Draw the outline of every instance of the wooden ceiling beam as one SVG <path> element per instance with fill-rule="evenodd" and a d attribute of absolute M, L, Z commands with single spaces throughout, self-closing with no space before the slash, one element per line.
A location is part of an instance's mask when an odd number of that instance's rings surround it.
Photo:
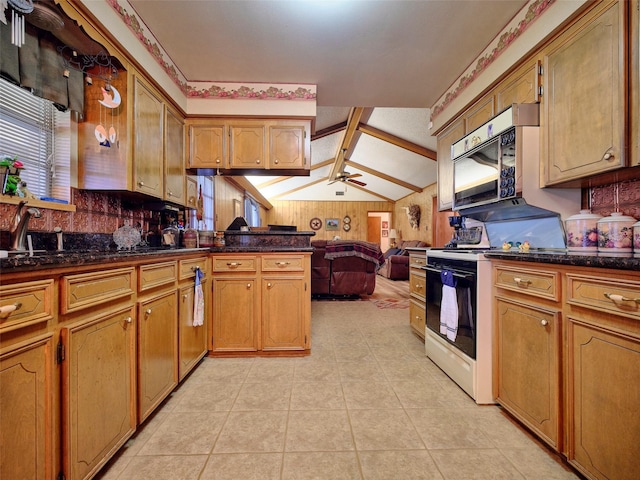
<path fill-rule="evenodd" d="M 361 123 L 358 127 L 358 131 L 374 137 L 389 143 L 435 161 L 437 161 L 437 152 L 408 141 L 384 131 L 378 129 L 374 127 Z"/>
<path fill-rule="evenodd" d="M 422 188 L 400 180 L 373 169 L 357 163 L 350 160 L 346 160 L 347 163 L 355 168 L 364 172 L 408 189 L 418 193 L 422 192 Z"/>
<path fill-rule="evenodd" d="M 338 147 L 335 158 L 335 162 L 331 170 L 330 179 L 336 179 L 339 172 L 342 171 L 346 154 L 353 148 L 355 137 L 358 132 L 358 127 L 365 112 L 365 107 L 352 107 L 349 113 L 346 126 L 341 143 Z"/>
<path fill-rule="evenodd" d="M 311 136 L 311 141 L 313 141 L 342 131 L 346 129 L 347 125 L 346 119 L 345 121 L 325 128 L 316 132 L 315 134 Z"/>

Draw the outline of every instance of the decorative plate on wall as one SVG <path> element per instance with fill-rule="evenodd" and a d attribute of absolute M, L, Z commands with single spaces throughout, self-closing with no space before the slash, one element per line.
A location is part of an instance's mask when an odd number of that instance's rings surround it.
<path fill-rule="evenodd" d="M 322 220 L 316 217 L 315 217 L 310 220 L 310 228 L 312 228 L 314 230 L 319 230 L 322 226 Z"/>
<path fill-rule="evenodd" d="M 343 223 L 346 224 L 350 224 L 351 220 L 349 216 L 345 216 L 343 219 Z"/>
<path fill-rule="evenodd" d="M 343 230 L 345 231 L 349 231 L 350 229 L 351 228 L 349 223 L 343 223 Z"/>

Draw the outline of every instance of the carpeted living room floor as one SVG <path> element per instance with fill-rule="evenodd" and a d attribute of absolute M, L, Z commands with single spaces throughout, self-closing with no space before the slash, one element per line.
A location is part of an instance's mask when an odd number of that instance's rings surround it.
<path fill-rule="evenodd" d="M 96 478 L 107 480 L 282 480 L 302 480 L 539 479 L 577 479 L 576 475 L 496 406 L 478 406 L 425 356 L 423 342 L 410 331 L 407 308 L 380 308 L 375 301 L 404 300 L 391 292 L 402 287 L 408 296 L 408 285 L 381 279 L 373 296 L 359 301 L 312 301 L 312 355 L 300 358 L 205 358 L 192 374 L 181 384 Z"/>

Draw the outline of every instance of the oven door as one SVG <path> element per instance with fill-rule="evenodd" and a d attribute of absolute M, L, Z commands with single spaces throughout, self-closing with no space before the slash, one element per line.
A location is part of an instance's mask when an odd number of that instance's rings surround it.
<path fill-rule="evenodd" d="M 426 273 L 426 325 L 428 329 L 472 359 L 476 359 L 476 341 L 477 335 L 476 312 L 476 263 L 466 261 L 446 260 L 447 264 L 427 265 L 423 267 Z M 456 284 L 455 289 L 455 294 L 458 311 L 458 316 L 457 320 L 458 330 L 453 342 L 445 334 L 441 333 L 441 311 L 443 296 L 443 284 L 441 278 L 441 273 L 444 269 L 453 272 Z M 442 319 L 446 324 L 446 317 Z"/>

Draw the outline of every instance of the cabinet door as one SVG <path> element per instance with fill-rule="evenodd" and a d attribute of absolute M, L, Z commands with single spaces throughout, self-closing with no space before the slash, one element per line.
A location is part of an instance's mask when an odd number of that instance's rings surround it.
<path fill-rule="evenodd" d="M 539 60 L 529 62 L 520 68 L 497 87 L 496 94 L 496 112 L 499 113 L 514 103 L 534 103 L 539 102 L 539 84 L 541 64 Z"/>
<path fill-rule="evenodd" d="M 160 98 L 155 95 L 149 87 L 142 83 L 140 79 L 136 77 L 134 87 L 134 111 L 133 115 L 134 147 L 133 157 L 134 165 L 134 191 L 157 197 L 163 199 L 163 142 L 159 140 L 163 138 L 164 117 L 164 106 Z"/>
<path fill-rule="evenodd" d="M 640 165 L 640 0 L 632 0 L 630 9 L 631 13 L 631 92 L 630 100 L 631 114 L 631 131 L 630 166 L 636 166 Z"/>
<path fill-rule="evenodd" d="M 165 168 L 164 175 L 164 199 L 184 206 L 186 201 L 185 188 L 185 169 L 184 152 L 185 148 L 184 133 L 184 123 L 178 114 L 167 108 L 165 111 L 165 131 L 164 164 Z"/>
<path fill-rule="evenodd" d="M 306 132 L 304 125 L 271 125 L 269 128 L 269 169 L 302 169 L 310 165 L 305 156 Z"/>
<path fill-rule="evenodd" d="M 410 326 L 414 332 L 424 340 L 425 336 L 426 322 L 426 311 L 424 302 L 411 298 L 410 303 L 409 309 L 410 321 Z"/>
<path fill-rule="evenodd" d="M 136 337 L 133 306 L 101 317 L 78 322 L 61 330 L 62 340 L 65 346 L 65 358 L 62 365 L 63 377 L 63 436 L 64 468 L 67 480 L 90 479 L 134 432 L 136 427 L 135 393 L 136 389 L 135 358 Z"/>
<path fill-rule="evenodd" d="M 206 312 L 205 314 L 204 325 L 194 326 L 193 322 L 194 318 L 194 285 L 184 287 L 180 290 L 179 317 L 179 380 L 181 381 L 195 366 L 198 362 L 207 352 L 207 338 L 206 336 L 207 324 Z M 208 284 L 202 281 L 202 287 L 205 297 L 205 312 L 208 311 L 206 307 L 208 303 L 207 288 Z"/>
<path fill-rule="evenodd" d="M 54 356 L 51 333 L 3 350 L 0 357 L 0 479 L 53 479 L 53 446 L 52 428 L 54 423 L 53 394 L 53 360 Z"/>
<path fill-rule="evenodd" d="M 603 479 L 630 480 L 638 478 L 640 463 L 638 448 L 640 441 L 640 388 L 640 341 L 590 326 L 576 319 L 569 318 L 567 337 L 568 345 L 568 404 L 574 407 L 569 409 L 568 428 L 568 461 L 590 478 Z"/>
<path fill-rule="evenodd" d="M 514 302 L 498 297 L 496 301 L 497 311 L 497 368 L 497 401 L 536 433 L 553 448 L 558 449 L 560 436 L 559 427 L 560 398 L 559 393 L 560 371 L 560 324 L 558 312 L 534 306 Z"/>
<path fill-rule="evenodd" d="M 262 280 L 262 350 L 303 350 L 308 348 L 309 327 L 310 322 L 307 310 L 307 300 L 310 296 L 304 277 L 290 276 L 264 276 Z"/>
<path fill-rule="evenodd" d="M 173 389 L 178 384 L 177 321 L 177 289 L 138 303 L 138 405 L 140 422 L 144 420 Z"/>
<path fill-rule="evenodd" d="M 438 193 L 438 207 L 439 211 L 451 209 L 453 198 L 453 165 L 451 155 L 451 148 L 452 144 L 461 139 L 465 134 L 464 119 L 461 118 L 452 124 L 439 135 L 437 141 L 437 147 L 438 179 L 437 185 Z"/>
<path fill-rule="evenodd" d="M 486 123 L 495 115 L 494 100 L 493 95 L 490 95 L 481 100 L 475 105 L 464 115 L 465 123 L 465 133 L 469 133 Z"/>
<path fill-rule="evenodd" d="M 262 169 L 266 168 L 266 128 L 264 124 L 231 123 L 229 127 L 230 135 L 230 168 L 251 169 Z"/>
<path fill-rule="evenodd" d="M 585 19 L 572 27 L 554 43 L 544 57 L 542 131 L 541 155 L 543 164 L 545 186 L 554 185 L 587 177 L 624 166 L 624 126 L 626 113 L 624 60 L 625 56 L 623 2 L 605 2 Z"/>
<path fill-rule="evenodd" d="M 190 147 L 189 162 L 189 168 L 228 168 L 227 155 L 227 141 L 228 133 L 226 125 L 222 122 L 215 122 L 204 125 L 190 125 L 189 130 Z"/>
<path fill-rule="evenodd" d="M 255 351 L 259 350 L 259 294 L 255 276 L 228 278 L 213 278 L 213 348 L 213 352 Z"/>

